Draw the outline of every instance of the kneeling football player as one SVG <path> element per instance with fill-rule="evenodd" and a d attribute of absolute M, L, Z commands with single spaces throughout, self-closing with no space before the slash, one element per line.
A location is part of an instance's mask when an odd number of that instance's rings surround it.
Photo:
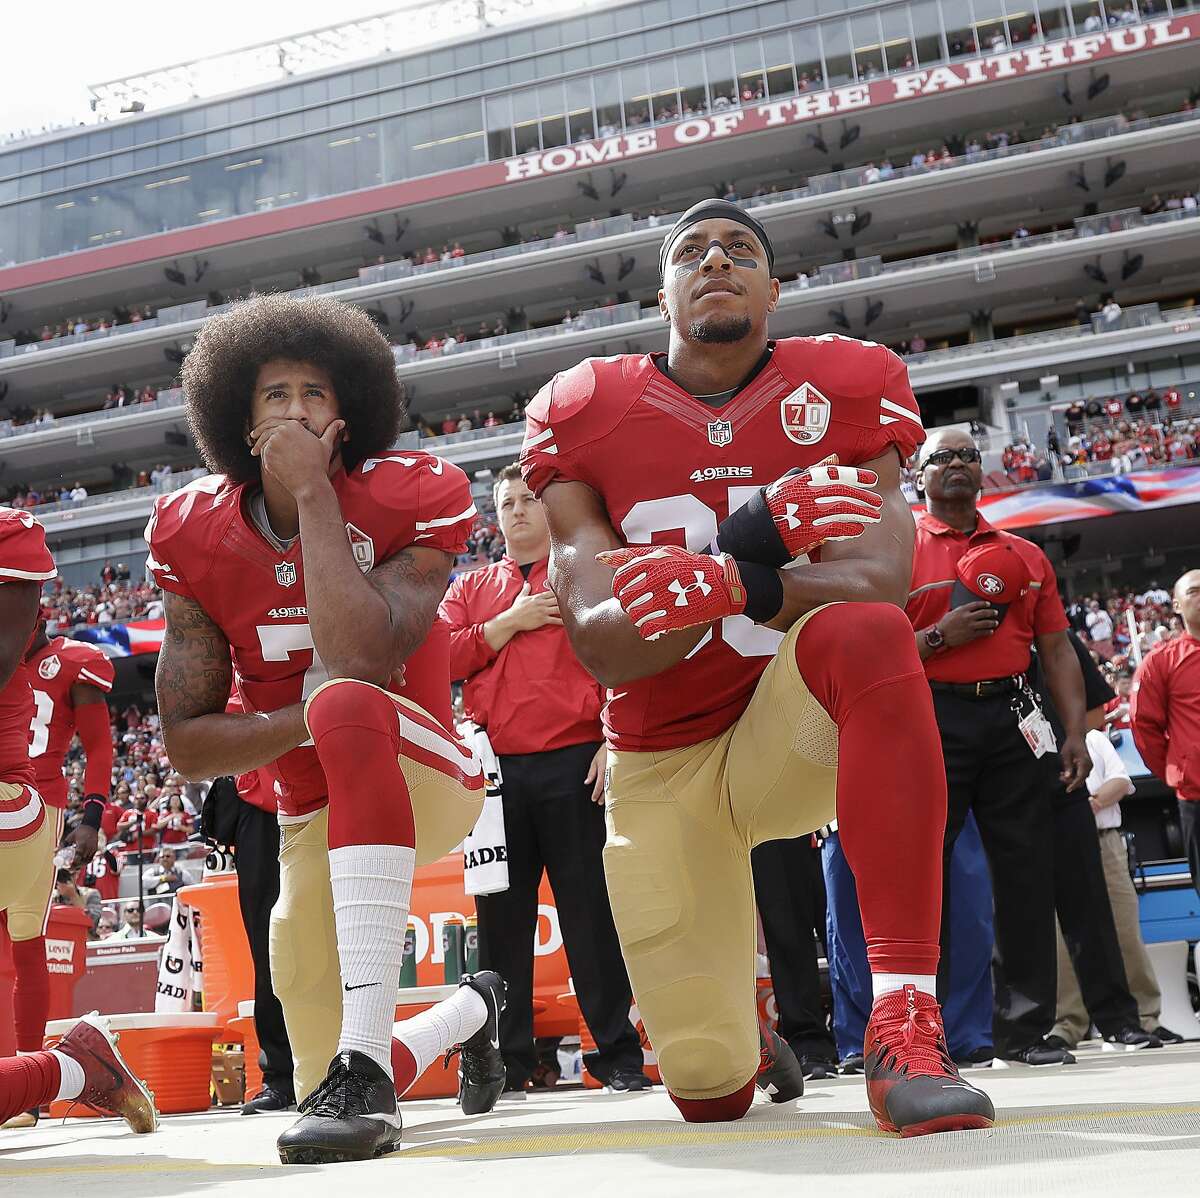
<path fill-rule="evenodd" d="M 425 452 L 390 452 L 404 409 L 391 348 L 363 311 L 330 299 L 269 296 L 250 300 L 207 322 L 182 367 L 188 419 L 203 459 L 215 473 L 159 500 L 147 529 L 150 571 L 165 593 L 166 634 L 155 678 L 164 737 L 172 764 L 189 779 L 260 770 L 277 795 L 281 827 L 280 894 L 271 917 L 270 969 L 291 1041 L 301 1118 L 278 1141 L 285 1164 L 368 1159 L 394 1149 L 402 1127 L 396 1098 L 434 1058 L 461 1044 L 460 1099 L 470 1114 L 491 1108 L 504 1084 L 503 1064 L 495 1044 L 504 983 L 492 972 L 466 978 L 456 995 L 404 1026 L 394 1051 L 392 1033 L 414 867 L 442 856 L 470 830 L 482 806 L 483 781 L 479 762 L 452 730 L 447 629 L 434 619 L 456 555 L 463 548 L 475 511 L 463 471 Z M 244 713 L 225 713 L 232 679 Z"/>
<path fill-rule="evenodd" d="M 931 696 L 904 611 L 911 577 L 915 525 L 900 488 L 900 468 L 925 436 L 903 362 L 883 346 L 835 336 L 771 340 L 766 324 L 780 297 L 772 246 L 764 228 L 735 205 L 717 200 L 696 205 L 681 217 L 662 244 L 660 312 L 671 328 L 668 353 L 591 359 L 558 376 L 529 404 L 522 462 L 526 482 L 545 504 L 552 540 L 551 577 L 570 638 L 580 659 L 609 690 L 606 872 L 614 916 L 638 1006 L 670 1094 L 688 1121 L 731 1119 L 746 1113 L 757 1083 L 776 1100 L 798 1096 L 804 1081 L 790 1050 L 774 1035 L 759 1037 L 754 996 L 754 910 L 750 852 L 758 842 L 802 836 L 835 817 L 857 884 L 875 995 L 865 1043 L 867 1093 L 880 1128 L 910 1134 L 990 1126 L 994 1108 L 985 1094 L 961 1080 L 947 1050 L 936 997 L 946 781 Z"/>

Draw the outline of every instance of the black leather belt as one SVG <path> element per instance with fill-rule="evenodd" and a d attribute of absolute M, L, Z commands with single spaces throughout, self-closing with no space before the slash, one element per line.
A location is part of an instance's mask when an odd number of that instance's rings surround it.
<path fill-rule="evenodd" d="M 937 681 L 930 681 L 931 691 L 953 694 L 959 697 L 979 699 L 1014 693 L 1020 690 L 1024 681 L 1023 676 L 1010 676 L 1002 678 L 982 680 L 972 683 L 952 683 Z"/>

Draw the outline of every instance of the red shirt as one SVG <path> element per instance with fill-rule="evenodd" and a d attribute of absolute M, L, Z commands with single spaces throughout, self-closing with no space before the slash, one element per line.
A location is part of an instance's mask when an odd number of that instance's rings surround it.
<path fill-rule="evenodd" d="M 497 653 L 487 643 L 483 630 L 486 622 L 509 608 L 526 581 L 518 564 L 506 555 L 500 562 L 456 576 L 443 601 L 438 615 L 449 626 L 451 678 L 464 681 L 464 704 L 469 718 L 487 730 L 494 753 L 508 755 L 533 753 L 601 740 L 601 687 L 577 660 L 563 627 L 555 625 L 519 632 Z M 534 563 L 527 578 L 533 594 L 548 590 L 546 559 Z"/>
<path fill-rule="evenodd" d="M 1174 409 L 1181 406 L 1182 396 L 1178 390 L 1172 388 L 1164 393 L 1163 398 L 1168 408 Z"/>
<path fill-rule="evenodd" d="M 990 541 L 1005 541 L 1017 550 L 1030 570 L 1031 584 L 1026 594 L 1010 605 L 994 635 L 935 653 L 923 663 L 930 681 L 966 683 L 1024 673 L 1030 667 L 1030 648 L 1035 636 L 1065 631 L 1069 625 L 1058 591 L 1054 570 L 1042 550 L 1030 541 L 995 528 L 979 513 L 976 530 L 968 535 L 956 531 L 925 511 L 918 515 L 912 580 L 906 613 L 915 630 L 929 627 L 948 614 L 958 561 L 969 548 Z"/>
<path fill-rule="evenodd" d="M 29 731 L 29 756 L 33 763 L 37 788 L 48 804 L 61 810 L 66 806 L 67 788 L 62 766 L 76 729 L 76 714 L 70 691 L 76 683 L 91 686 L 107 694 L 111 692 L 115 675 L 113 664 L 96 646 L 62 637 L 54 637 L 27 662 L 35 707 Z"/>
<path fill-rule="evenodd" d="M 102 900 L 112 900 L 119 897 L 121 864 L 120 858 L 111 849 L 97 853 L 89 864 L 78 871 L 76 880 L 77 885 L 94 887 L 99 893 Z"/>
<path fill-rule="evenodd" d="M 146 565 L 161 588 L 197 600 L 230 643 L 235 684 L 246 712 L 273 711 L 302 700 L 327 679 L 325 667 L 316 654 L 307 618 L 301 538 L 281 552 L 265 539 L 245 510 L 248 488 L 218 476 L 208 476 L 158 500 L 145 534 L 151 552 Z M 454 555 L 462 551 L 476 513 L 466 476 L 457 466 L 420 450 L 365 459 L 348 474 L 339 470 L 332 480 L 356 563 L 364 574 L 411 545 L 428 546 Z M 452 735 L 448 631 L 436 621 L 424 643 L 405 662 L 404 696 L 420 706 Z M 327 803 L 327 782 L 311 741 L 292 750 L 257 772 L 275 790 L 281 814 L 291 817 L 309 816 Z"/>
<path fill-rule="evenodd" d="M 34 772 L 28 751 L 29 728 L 35 713 L 28 666 L 22 660 L 0 690 L 0 781 L 33 785 Z M 57 571 L 46 544 L 43 526 L 24 510 L 0 507 L 0 584 L 25 581 L 40 582 L 55 578 Z M 35 628 L 31 625 L 25 648 L 32 639 Z M 21 797 L 19 805 L 24 806 L 27 800 Z"/>
<path fill-rule="evenodd" d="M 1131 700 L 1131 722 L 1134 741 L 1146 765 L 1184 800 L 1200 800 L 1200 640 L 1187 633 L 1179 637 L 1159 643 L 1146 655 L 1135 674 Z"/>
<path fill-rule="evenodd" d="M 906 460 L 925 437 L 904 363 L 886 347 L 835 335 L 780 340 L 758 374 L 726 404 L 715 408 L 690 395 L 661 372 L 650 354 L 588 359 L 556 377 L 528 404 L 521 464 L 526 483 L 537 496 L 553 481 L 581 481 L 604 502 L 612 528 L 630 545 L 672 543 L 697 552 L 711 544 L 720 522 L 761 487 L 794 468 L 810 467 L 834 452 L 846 466 L 877 458 L 894 446 Z M 607 740 L 620 750 L 657 751 L 694 744 L 719 736 L 744 713 L 760 676 L 779 648 L 783 634 L 734 615 L 715 625 L 685 660 L 653 677 L 632 681 L 609 695 L 603 716 Z"/>

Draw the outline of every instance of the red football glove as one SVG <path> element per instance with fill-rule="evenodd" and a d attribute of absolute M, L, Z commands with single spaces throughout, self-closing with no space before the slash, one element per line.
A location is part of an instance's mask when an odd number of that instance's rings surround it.
<path fill-rule="evenodd" d="M 875 489 L 879 480 L 876 472 L 856 467 L 838 465 L 836 454 L 807 469 L 786 475 L 765 488 L 763 496 L 790 560 L 808 553 L 827 541 L 853 539 L 861 536 L 867 526 L 880 523 L 883 499 Z"/>
<path fill-rule="evenodd" d="M 718 620 L 745 611 L 746 595 L 735 560 L 726 554 L 712 556 L 693 553 L 672 545 L 630 547 L 599 553 L 596 561 L 616 568 L 612 582 L 613 594 L 644 640 L 654 640 L 666 633 Z"/>

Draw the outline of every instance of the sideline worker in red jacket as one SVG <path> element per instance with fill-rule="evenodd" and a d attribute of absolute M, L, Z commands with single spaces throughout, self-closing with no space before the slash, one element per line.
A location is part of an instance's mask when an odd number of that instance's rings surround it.
<path fill-rule="evenodd" d="M 513 463 L 499 472 L 494 493 L 499 524 L 508 551 L 500 562 L 455 577 L 439 612 L 451 630 L 451 678 L 464 681 L 464 704 L 469 718 L 485 729 L 501 770 L 509 885 L 506 891 L 476 897 L 481 967 L 498 970 L 509 986 L 500 1024 L 508 1090 L 523 1090 L 536 1068 L 532 1010 L 533 946 L 538 914 L 538 889 L 544 868 L 548 872 L 576 993 L 598 1051 L 587 1059 L 588 1070 L 615 1090 L 646 1089 L 640 1042 L 629 1017 L 631 990 L 610 910 L 602 862 L 605 831 L 603 800 L 605 757 L 600 723 L 601 689 L 571 651 L 547 576 L 549 537 L 545 514 Z"/>
<path fill-rule="evenodd" d="M 1176 792 L 1184 842 L 1194 885 L 1200 894 L 1200 569 L 1184 573 L 1175 584 L 1173 607 L 1184 618 L 1185 634 L 1157 645 L 1145 656 L 1134 678 L 1130 715 L 1134 741 L 1147 767 Z"/>

